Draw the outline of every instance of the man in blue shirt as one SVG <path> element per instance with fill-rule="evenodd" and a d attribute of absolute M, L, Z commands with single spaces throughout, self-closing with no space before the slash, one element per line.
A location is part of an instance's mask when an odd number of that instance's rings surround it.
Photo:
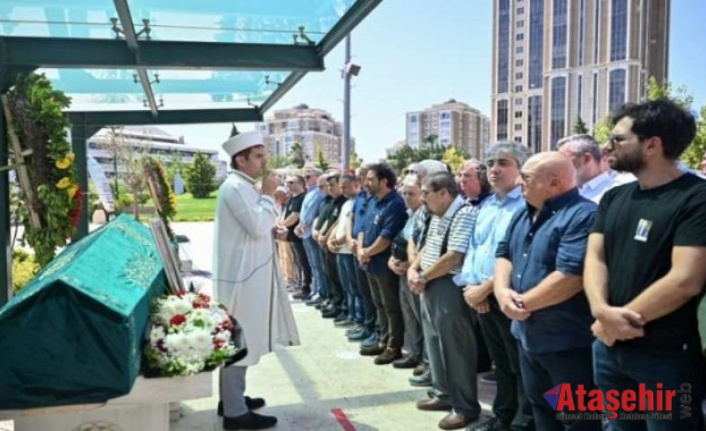
<path fill-rule="evenodd" d="M 308 168 L 305 173 L 304 177 L 306 182 L 307 192 L 302 205 L 300 217 L 300 221 L 294 233 L 302 237 L 307 260 L 312 270 L 313 286 L 312 292 L 310 298 L 303 298 L 308 299 L 321 293 L 321 281 L 325 276 L 322 271 L 322 264 L 319 258 L 318 246 L 316 242 L 312 237 L 312 227 L 319 205 L 326 195 L 319 190 L 318 181 L 321 171 L 315 168 Z"/>
<path fill-rule="evenodd" d="M 494 293 L 501 311 L 512 320 L 512 333 L 519 342 L 520 369 L 525 392 L 532 406 L 534 420 L 538 430 L 601 430 L 601 420 L 557 419 L 557 412 L 544 397 L 544 393 L 562 384 L 568 384 L 575 391 L 581 384 L 586 391 L 594 389 L 592 369 L 591 346 L 593 339 L 590 328 L 592 320 L 586 297 L 583 291 L 583 266 L 588 234 L 593 223 L 596 204 L 580 196 L 575 183 L 575 171 L 569 159 L 558 152 L 546 152 L 531 157 L 521 169 L 521 184 L 527 205 L 513 216 L 505 237 L 499 244 L 494 272 Z"/>
<path fill-rule="evenodd" d="M 388 364 L 401 357 L 404 332 L 404 327 L 398 288 L 398 276 L 388 268 L 387 263 L 391 254 L 390 249 L 392 240 L 403 229 L 408 216 L 403 199 L 395 189 L 397 176 L 387 164 L 374 164 L 369 167 L 366 178 L 366 184 L 370 192 L 375 198 L 370 218 L 362 233 L 359 234 L 357 254 L 359 262 L 367 268 L 372 297 L 378 312 L 378 321 L 380 329 L 380 339 L 377 345 L 361 348 L 361 354 L 370 356 L 377 355 L 375 363 L 379 365 Z"/>
<path fill-rule="evenodd" d="M 363 232 L 364 228 L 369 222 L 367 215 L 369 206 L 372 209 L 374 198 L 368 190 L 366 183 L 366 179 L 369 163 L 358 168 L 357 173 L 358 178 L 361 185 L 361 190 L 356 197 L 354 203 L 350 233 L 350 246 L 356 261 L 356 267 L 355 276 L 357 283 L 357 287 L 362 298 L 362 302 L 364 315 L 364 321 L 362 325 L 346 332 L 347 338 L 351 341 L 363 341 L 362 347 L 377 346 L 378 339 L 378 335 L 376 331 L 377 315 L 377 310 L 373 301 L 366 270 L 357 260 L 357 238 Z"/>
<path fill-rule="evenodd" d="M 493 404 L 494 418 L 470 429 L 475 431 L 516 430 L 533 430 L 531 406 L 524 394 L 520 377 L 517 344 L 510 331 L 511 321 L 501 311 L 493 294 L 493 271 L 498 243 L 504 238 L 513 215 L 526 205 L 522 197 L 521 187 L 517 184 L 521 167 L 530 155 L 528 149 L 522 145 L 514 142 L 501 142 L 488 148 L 486 155 L 487 176 L 494 193 L 482 203 L 477 216 L 469 248 L 464 260 L 462 272 L 453 279 L 463 289 L 465 302 L 478 313 L 482 333 L 495 367 L 497 392 Z"/>

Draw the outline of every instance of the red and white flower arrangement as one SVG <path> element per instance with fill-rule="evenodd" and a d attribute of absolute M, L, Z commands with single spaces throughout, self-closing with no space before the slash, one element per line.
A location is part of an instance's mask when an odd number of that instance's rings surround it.
<path fill-rule="evenodd" d="M 235 356 L 238 349 L 233 341 L 234 323 L 224 306 L 203 293 L 185 293 L 174 295 L 169 295 L 156 299 L 150 319 L 152 326 L 149 335 L 149 342 L 144 349 L 149 373 L 161 377 L 189 376 L 205 370 L 211 370 L 223 365 Z"/>

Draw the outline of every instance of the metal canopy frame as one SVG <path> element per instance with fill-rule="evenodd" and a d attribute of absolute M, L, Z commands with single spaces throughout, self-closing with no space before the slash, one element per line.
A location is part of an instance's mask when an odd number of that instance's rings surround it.
<path fill-rule="evenodd" d="M 66 113 L 72 123 L 71 137 L 80 187 L 87 191 L 86 140 L 101 128 L 110 125 L 186 124 L 262 121 L 263 114 L 277 102 L 309 72 L 324 70 L 324 57 L 371 12 L 380 4 L 383 0 L 356 0 L 318 44 L 294 44 L 290 45 L 216 42 L 189 42 L 140 40 L 133 24 L 127 0 L 113 0 L 124 40 L 39 37 L 0 36 L 0 93 L 5 93 L 11 86 L 17 74 L 24 74 L 42 67 L 61 68 L 126 68 L 135 69 L 150 109 L 135 111 L 86 111 Z M 151 69 L 254 71 L 292 71 L 259 107 L 231 109 L 226 108 L 173 110 L 159 109 L 146 70 Z M 9 176 L 7 171 L 0 173 L 0 241 L 0 306 L 8 301 L 9 291 L 2 287 L 3 281 L 11 289 L 10 258 Z M 4 118 L 0 109 L 0 164 L 6 164 L 8 155 Z M 88 233 L 87 203 L 84 199 L 76 240 Z"/>

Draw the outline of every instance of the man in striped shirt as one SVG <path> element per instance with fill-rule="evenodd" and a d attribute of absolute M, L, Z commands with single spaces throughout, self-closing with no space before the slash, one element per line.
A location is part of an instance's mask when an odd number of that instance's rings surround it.
<path fill-rule="evenodd" d="M 449 402 L 434 397 L 416 403 L 419 410 L 453 410 L 439 422 L 440 429 L 456 429 L 463 428 L 478 419 L 481 411 L 477 396 L 477 345 L 473 330 L 475 315 L 465 304 L 461 289 L 453 282 L 453 276 L 460 272 L 464 257 L 469 245 L 475 217 L 475 208 L 465 205 L 452 174 L 439 172 L 428 175 L 422 183 L 422 195 L 426 206 L 432 216 L 422 249 L 408 270 L 408 282 L 411 290 L 421 295 L 422 318 L 434 385 L 449 396 Z"/>

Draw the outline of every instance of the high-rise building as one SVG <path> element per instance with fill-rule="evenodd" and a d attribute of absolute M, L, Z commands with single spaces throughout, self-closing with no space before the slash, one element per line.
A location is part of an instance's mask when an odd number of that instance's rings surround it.
<path fill-rule="evenodd" d="M 341 122 L 335 121 L 330 113 L 320 109 L 310 108 L 305 104 L 301 104 L 292 108 L 274 111 L 273 115 L 257 126 L 257 128 L 263 136 L 270 155 L 275 155 L 285 157 L 291 156 L 294 143 L 298 142 L 302 147 L 306 165 L 315 163 L 320 151 L 330 167 L 340 167 L 341 163 L 343 126 Z M 355 150 L 355 140 L 351 138 L 351 155 Z"/>
<path fill-rule="evenodd" d="M 443 103 L 434 105 L 422 111 L 406 113 L 406 143 L 413 148 L 418 148 L 432 141 L 442 146 L 455 145 L 466 149 L 472 157 L 479 157 L 488 141 L 489 135 L 489 119 L 478 110 L 464 103 L 452 99 Z"/>
<path fill-rule="evenodd" d="M 534 151 L 552 149 L 559 138 L 571 133 L 574 124 L 579 116 L 589 129 L 624 102 L 644 100 L 647 79 L 653 75 L 661 85 L 667 77 L 670 0 L 494 0 L 493 60 L 491 140 L 514 140 L 525 144 Z"/>

